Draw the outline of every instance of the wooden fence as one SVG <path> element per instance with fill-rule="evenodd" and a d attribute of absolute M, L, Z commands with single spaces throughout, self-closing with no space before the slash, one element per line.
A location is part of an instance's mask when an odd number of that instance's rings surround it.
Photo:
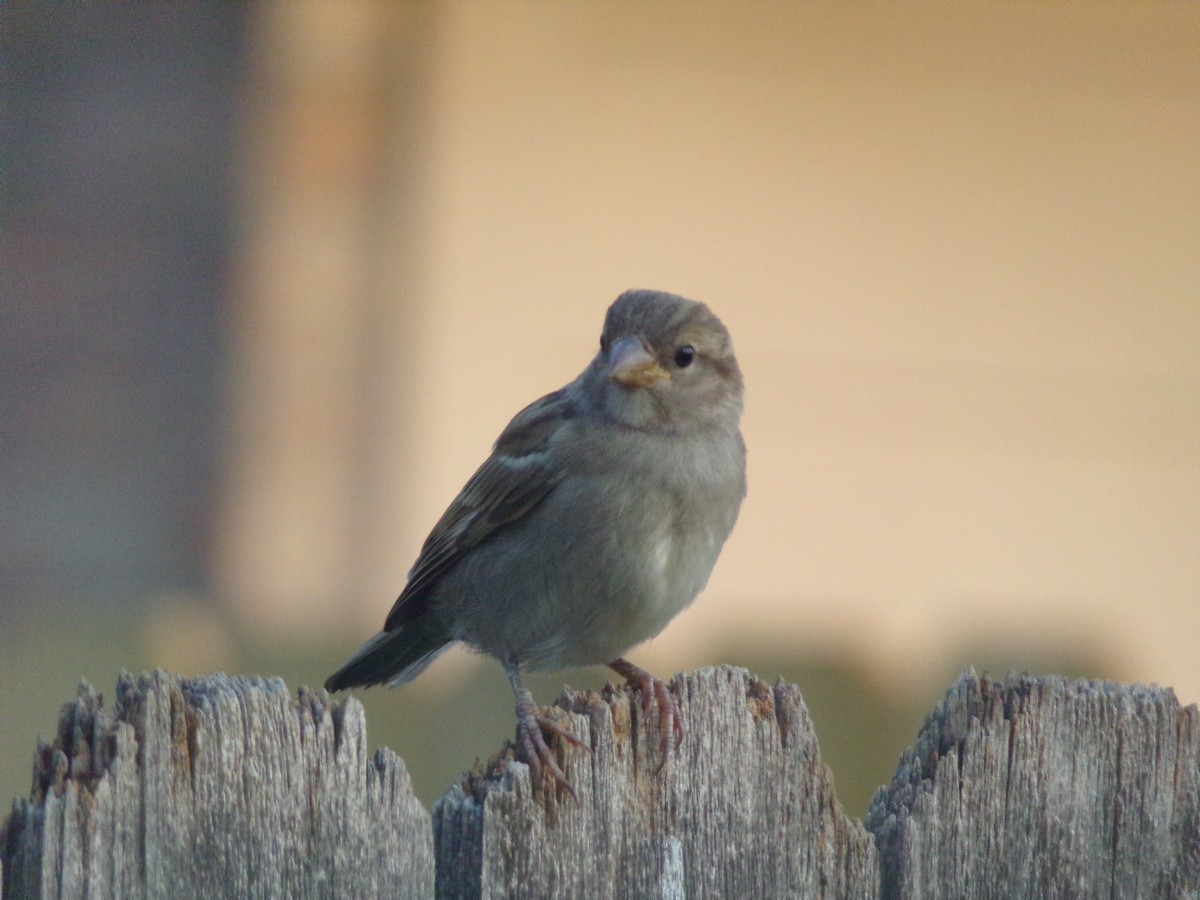
<path fill-rule="evenodd" d="M 87 686 L 63 709 L 56 741 L 37 750 L 35 794 L 17 802 L 0 835 L 4 898 L 609 897 L 702 898 L 1196 898 L 1200 881 L 1200 712 L 1160 688 L 1018 675 L 1001 682 L 964 673 L 930 716 L 891 784 L 879 790 L 863 824 L 842 813 L 798 688 L 723 666 L 676 677 L 671 685 L 683 708 L 687 735 L 667 769 L 657 775 L 657 724 L 627 691 L 567 693 L 559 702 L 564 720 L 593 750 L 563 749 L 576 799 L 531 790 L 527 768 L 502 758 L 453 787 L 428 812 L 414 797 L 403 761 L 386 749 L 368 755 L 362 706 L 302 690 L 296 697 L 278 680 L 217 676 L 185 680 L 162 672 L 120 678 L 111 709 Z"/>

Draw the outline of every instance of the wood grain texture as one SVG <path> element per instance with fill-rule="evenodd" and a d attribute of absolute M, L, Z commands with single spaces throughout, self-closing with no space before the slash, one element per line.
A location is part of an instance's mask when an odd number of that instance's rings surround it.
<path fill-rule="evenodd" d="M 964 673 L 929 717 L 890 785 L 878 790 L 864 826 L 843 814 L 798 690 L 781 682 L 771 686 L 741 669 L 721 667 L 675 677 L 670 685 L 683 710 L 686 736 L 660 772 L 658 718 L 630 688 L 566 693 L 547 713 L 584 740 L 592 752 L 555 742 L 578 798 L 555 797 L 531 785 L 527 768 L 503 753 L 445 793 L 430 816 L 413 797 L 403 763 L 386 749 L 368 758 L 361 705 L 303 691 L 293 698 L 280 680 L 212 677 L 187 680 L 161 673 L 121 678 L 111 711 L 87 685 L 63 711 L 55 743 L 38 748 L 33 797 L 17 801 L 0 837 L 4 897 L 487 897 L 545 897 L 1114 898 L 1200 898 L 1200 710 L 1180 706 L 1168 688 L 1014 675 L 1001 681 Z"/>
<path fill-rule="evenodd" d="M 866 822 L 879 841 L 883 898 L 1160 898 L 1200 898 L 1200 714 L 1194 705 L 1181 709 L 1172 691 L 1159 687 L 1017 675 L 1000 682 L 967 672 L 962 675 L 923 727 L 915 746 L 902 756 L 893 784 L 875 794 Z"/>
<path fill-rule="evenodd" d="M 877 861 L 871 836 L 842 812 L 798 688 L 780 683 L 771 686 L 740 669 L 721 667 L 675 677 L 670 686 L 682 708 L 686 732 L 681 747 L 661 773 L 657 714 L 646 715 L 639 696 L 625 688 L 566 694 L 559 702 L 561 723 L 592 746 L 592 753 L 557 742 L 578 799 L 533 790 L 525 765 L 497 759 L 488 774 L 478 774 L 451 789 L 434 807 L 439 897 L 587 897 L 592 898 L 877 897 Z"/>
<path fill-rule="evenodd" d="M 281 680 L 217 676 L 186 680 L 159 671 L 136 679 L 122 675 L 111 711 L 88 685 L 82 685 L 78 699 L 63 707 L 56 742 L 38 749 L 33 798 L 17 801 L 0 842 L 6 896 L 72 898 L 298 898 L 432 895 L 434 868 L 429 814 L 414 797 L 404 763 L 388 750 L 367 757 L 364 712 L 354 699 L 335 704 L 304 690 L 294 699 Z"/>

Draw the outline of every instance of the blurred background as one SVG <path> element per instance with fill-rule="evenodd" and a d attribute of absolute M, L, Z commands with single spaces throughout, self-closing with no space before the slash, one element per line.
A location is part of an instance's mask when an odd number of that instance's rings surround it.
<path fill-rule="evenodd" d="M 0 802 L 28 791 L 31 753 L 83 676 L 110 693 L 121 668 L 275 675 L 315 687 L 382 622 L 427 531 L 519 407 L 573 378 L 593 353 L 606 305 L 627 287 L 661 288 L 707 301 L 731 328 L 746 377 L 750 495 L 706 594 L 632 659 L 663 675 L 724 661 L 800 684 L 848 812 L 859 815 L 955 675 L 968 664 L 1001 676 L 1010 668 L 1172 685 L 1185 703 L 1200 700 L 1200 183 L 1197 175 L 1200 9 L 1195 3 L 398 3 L 266 2 L 174 5 L 3 4 L 0 23 Z M 366 691 L 371 741 L 399 752 L 426 803 L 513 733 L 512 696 L 498 664 L 456 650 L 402 691 Z M 598 668 L 535 678 L 538 700 L 606 681 Z"/>

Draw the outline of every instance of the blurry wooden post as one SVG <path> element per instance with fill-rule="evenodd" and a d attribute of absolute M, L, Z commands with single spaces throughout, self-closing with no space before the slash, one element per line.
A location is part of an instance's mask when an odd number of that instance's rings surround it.
<path fill-rule="evenodd" d="M 224 325 L 228 335 L 229 433 L 222 449 L 223 482 L 213 529 L 213 588 L 245 630 L 269 642 L 345 630 L 350 636 L 377 625 L 377 598 L 393 592 L 397 575 L 395 547 L 420 544 L 422 522 L 405 525 L 421 460 L 407 459 L 414 408 L 423 390 L 423 263 L 430 226 L 425 214 L 429 79 L 443 10 L 434 3 L 278 3 L 252 4 L 249 12 L 252 47 L 238 163 L 238 258 Z"/>
<path fill-rule="evenodd" d="M 428 814 L 413 797 L 403 763 L 386 749 L 368 758 L 362 707 L 303 691 L 294 700 L 280 681 L 216 676 L 185 681 L 163 673 L 121 678 L 111 713 L 87 686 L 63 711 L 56 743 L 39 749 L 34 797 L 17 802 L 0 838 L 4 897 L 811 897 L 892 898 L 1195 897 L 1200 886 L 1200 710 L 1180 707 L 1169 689 L 1019 676 L 1000 682 L 964 673 L 929 718 L 890 785 L 879 790 L 863 825 L 842 813 L 799 692 L 793 685 L 764 683 L 743 670 L 721 667 L 675 677 L 672 686 L 684 709 L 687 736 L 665 771 L 657 773 L 657 722 L 626 689 L 565 694 L 555 714 L 593 749 L 563 748 L 578 798 L 555 798 L 532 788 L 526 768 L 502 756 L 448 791 Z"/>

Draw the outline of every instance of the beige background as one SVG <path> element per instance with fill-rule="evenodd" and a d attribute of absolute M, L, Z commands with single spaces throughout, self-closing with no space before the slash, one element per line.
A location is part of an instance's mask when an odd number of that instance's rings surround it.
<path fill-rule="evenodd" d="M 381 622 L 426 532 L 517 408 L 575 376 L 593 352 L 606 305 L 629 286 L 665 287 L 708 301 L 730 325 L 748 381 L 749 499 L 708 591 L 658 638 L 630 655 L 660 675 L 725 661 L 799 684 L 846 810 L 860 816 L 958 670 L 969 665 L 1172 684 L 1186 702 L 1200 700 L 1200 277 L 1198 177 L 1200 4 L 1190 3 L 359 3 L 272 0 L 245 6 L 0 4 L 8 66 L 1 142 L 12 173 L 0 227 L 0 800 L 29 792 L 30 755 L 82 675 L 110 698 L 120 669 L 264 674 L 315 687 Z M 402 691 L 359 691 L 372 742 L 401 754 L 424 803 L 513 736 L 512 694 L 496 663 L 457 652 Z M 612 673 L 590 668 L 528 679 L 538 701 L 550 702 L 560 684 L 596 688 Z"/>
<path fill-rule="evenodd" d="M 246 111 L 245 239 L 231 324 L 238 341 L 217 569 L 222 596 L 242 624 L 291 641 L 331 630 L 349 651 L 381 622 L 424 535 L 516 409 L 573 377 L 592 355 L 606 304 L 628 286 L 663 288 L 707 301 L 730 325 L 747 379 L 751 494 L 706 594 L 635 659 L 664 671 L 700 664 L 735 639 L 781 652 L 849 655 L 885 684 L 911 688 L 982 651 L 1013 664 L 1059 655 L 1097 660 L 1095 675 L 1173 684 L 1186 701 L 1200 700 L 1200 255 L 1197 251 L 1198 22 L 1195 4 L 1068 3 L 536 4 L 341 5 L 274 3 L 259 11 L 256 88 Z M 455 678 L 463 658 L 449 656 L 425 678 Z"/>

